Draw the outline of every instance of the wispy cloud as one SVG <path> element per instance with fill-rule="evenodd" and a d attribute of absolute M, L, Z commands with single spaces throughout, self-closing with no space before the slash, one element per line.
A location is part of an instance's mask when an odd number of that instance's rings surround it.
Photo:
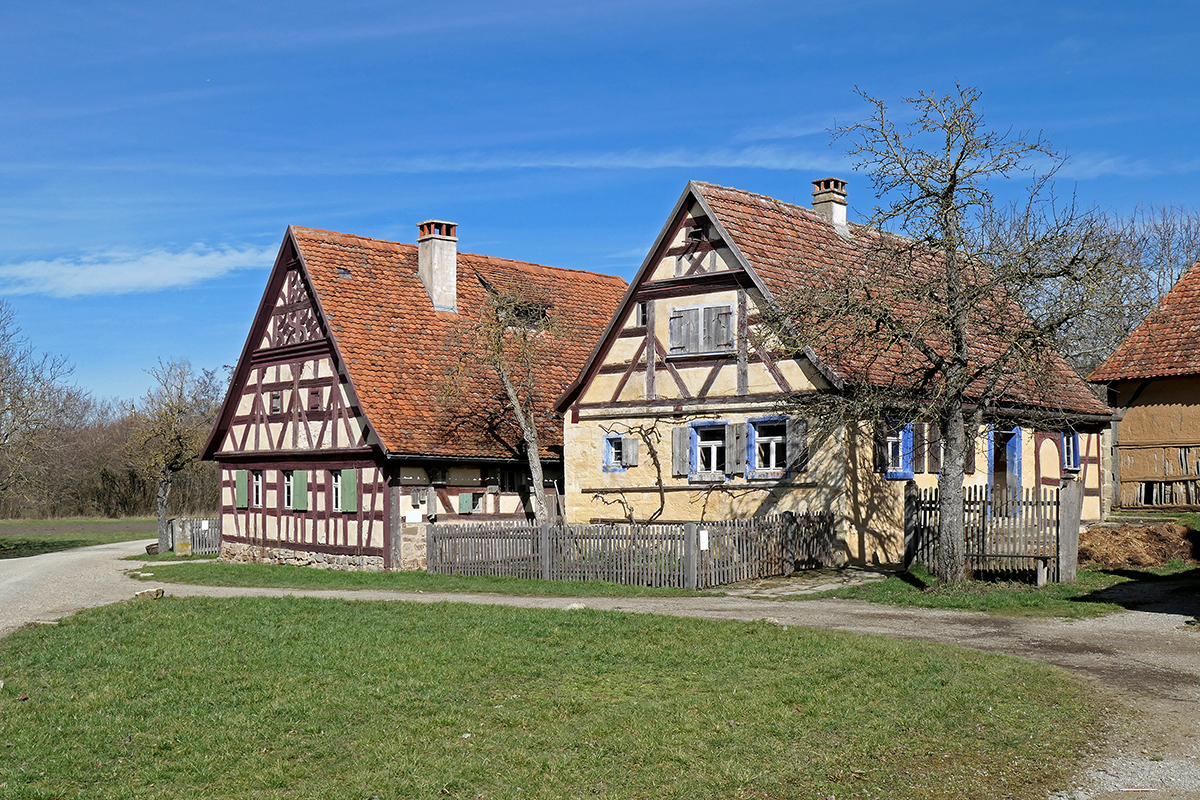
<path fill-rule="evenodd" d="M 0 266 L 0 294 L 17 295 L 37 294 L 63 298 L 90 295 L 112 295 L 147 292 L 186 287 L 239 270 L 270 267 L 275 255 L 275 248 L 227 247 L 194 246 L 177 252 L 160 249 L 137 252 L 111 251 L 75 258 L 28 261 Z"/>
<path fill-rule="evenodd" d="M 1072 153 L 1059 172 L 1059 177 L 1077 180 L 1088 180 L 1107 176 L 1128 177 L 1148 177 L 1160 175 L 1169 169 L 1174 172 L 1183 171 L 1194 171 L 1196 162 L 1191 162 L 1191 168 L 1187 169 L 1187 163 L 1168 165 L 1156 165 L 1145 159 L 1137 159 L 1122 155 L 1114 155 L 1103 153 Z"/>
<path fill-rule="evenodd" d="M 752 145 L 701 149 L 677 148 L 662 150 L 635 149 L 602 152 L 486 152 L 475 150 L 426 155 L 333 158 L 291 154 L 281 161 L 276 154 L 264 154 L 251 160 L 216 164 L 208 164 L 160 159 L 122 158 L 84 163 L 62 162 L 0 162 L 0 172 L 13 174 L 48 171 L 70 171 L 226 175 L 306 176 L 453 173 L 540 169 L 614 170 L 647 170 L 681 168 L 751 168 L 777 170 L 845 169 L 847 164 L 839 155 L 822 147 L 820 151 L 796 149 L 781 145 Z"/>
<path fill-rule="evenodd" d="M 734 135 L 733 142 L 748 142 L 793 139 L 818 134 L 827 135 L 829 130 L 835 126 L 837 117 L 855 117 L 854 112 L 847 111 L 803 115 L 771 123 L 743 128 Z"/>

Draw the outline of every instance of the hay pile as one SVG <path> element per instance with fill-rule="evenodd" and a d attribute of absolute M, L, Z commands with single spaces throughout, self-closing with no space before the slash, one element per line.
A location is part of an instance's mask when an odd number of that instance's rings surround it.
<path fill-rule="evenodd" d="M 1080 532 L 1079 563 L 1093 563 L 1107 569 L 1134 567 L 1161 567 L 1173 558 L 1195 563 L 1200 556 L 1200 533 L 1180 524 L 1168 523 L 1156 525 L 1122 525 L 1118 527 L 1093 527 Z"/>

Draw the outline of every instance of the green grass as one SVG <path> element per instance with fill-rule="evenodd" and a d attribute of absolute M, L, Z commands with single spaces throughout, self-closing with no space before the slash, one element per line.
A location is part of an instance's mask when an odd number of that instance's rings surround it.
<path fill-rule="evenodd" d="M 1104 599 L 1103 590 L 1134 582 L 1154 583 L 1168 578 L 1194 580 L 1200 590 L 1200 571 L 1181 561 L 1173 561 L 1165 567 L 1158 569 L 1107 571 L 1094 569 L 1079 569 L 1076 584 L 1053 583 L 1039 589 L 1029 584 L 1017 582 L 970 581 L 958 586 L 940 585 L 930 572 L 918 565 L 907 573 L 891 576 L 881 581 L 792 598 L 799 600 L 829 598 L 855 599 L 900 606 L 977 611 L 1001 615 L 1079 618 L 1108 614 L 1123 609 L 1122 605 Z"/>
<path fill-rule="evenodd" d="M 123 560 L 132 561 L 149 562 L 184 563 L 198 561 L 209 561 L 214 560 L 219 556 L 216 554 L 198 554 L 180 555 L 173 552 L 165 552 L 167 553 L 149 554 L 144 553 L 130 556 L 126 556 Z"/>
<path fill-rule="evenodd" d="M 282 598 L 169 599 L 130 602 L 82 612 L 55 626 L 19 630 L 0 644 L 0 798 L 485 798 L 1040 798 L 1063 784 L 1107 714 L 1095 689 L 1050 666 L 948 646 L 777 626 L 596 612 Z"/>
<path fill-rule="evenodd" d="M 240 586 L 321 589 L 369 589 L 434 592 L 473 592 L 549 596 L 608 596 L 617 597 L 666 596 L 698 596 L 703 594 L 685 589 L 629 586 L 599 581 L 547 581 L 485 576 L 453 576 L 412 571 L 398 572 L 348 572 L 287 565 L 210 563 L 174 565 L 153 574 L 153 581 L 214 586 Z"/>
<path fill-rule="evenodd" d="M 132 523 L 156 523 L 156 517 L 124 517 L 120 518 L 100 517 L 64 517 L 60 518 L 32 519 L 0 519 L 0 527 L 13 526 L 31 526 L 80 525 L 117 526 Z"/>
<path fill-rule="evenodd" d="M 95 530 L 5 535 L 0 535 L 0 559 L 17 558 L 95 545 L 153 538 L 154 533 L 139 532 L 122 529 L 121 522 L 129 523 L 129 519 L 105 524 L 95 523 Z"/>

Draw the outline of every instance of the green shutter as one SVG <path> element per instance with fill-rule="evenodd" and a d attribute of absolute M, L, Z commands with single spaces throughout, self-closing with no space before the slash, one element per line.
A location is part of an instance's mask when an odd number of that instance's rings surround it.
<path fill-rule="evenodd" d="M 358 473 L 357 469 L 350 468 L 341 470 L 341 512 L 356 512 L 358 509 L 357 498 L 358 500 Z"/>
<path fill-rule="evenodd" d="M 234 474 L 235 478 L 235 508 L 244 508 L 248 507 L 248 476 L 246 470 L 236 470 Z"/>
<path fill-rule="evenodd" d="M 474 498 L 471 493 L 461 492 L 458 495 L 458 510 L 460 514 L 465 514 L 472 513 L 474 508 Z"/>
<path fill-rule="evenodd" d="M 307 470 L 297 470 L 293 472 L 293 500 L 292 509 L 299 511 L 308 511 Z"/>

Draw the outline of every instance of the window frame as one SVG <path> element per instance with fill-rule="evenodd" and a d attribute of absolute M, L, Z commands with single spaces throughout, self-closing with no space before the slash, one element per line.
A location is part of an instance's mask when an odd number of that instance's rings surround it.
<path fill-rule="evenodd" d="M 603 435 L 602 448 L 602 466 L 604 472 L 624 472 L 626 468 L 624 462 L 624 436 L 612 433 Z"/>
<path fill-rule="evenodd" d="M 287 470 L 283 472 L 283 508 L 291 510 L 294 506 L 294 476 L 292 470 Z"/>
<path fill-rule="evenodd" d="M 884 477 L 889 480 L 906 480 L 915 478 L 913 459 L 913 427 L 912 423 L 906 424 L 887 423 L 888 430 L 885 440 L 885 453 L 887 461 Z M 899 465 L 892 460 L 892 445 L 894 441 L 899 444 Z"/>
<path fill-rule="evenodd" d="M 1060 442 L 1061 464 L 1063 470 L 1069 472 L 1077 472 L 1081 470 L 1080 436 L 1078 432 L 1070 431 L 1065 431 L 1060 434 Z"/>
<path fill-rule="evenodd" d="M 728 427 L 732 423 L 728 420 L 703 420 L 694 422 L 689 425 L 690 437 L 690 464 L 692 468 L 688 476 L 689 481 L 709 483 L 723 482 L 728 480 L 729 453 L 726 448 Z M 701 430 L 716 430 L 720 432 L 720 439 L 712 443 L 714 450 L 714 462 L 716 459 L 715 449 L 719 448 L 722 452 L 723 469 L 706 471 L 701 469 Z"/>
<path fill-rule="evenodd" d="M 342 474 L 340 469 L 338 470 L 330 470 L 330 485 L 332 494 L 330 511 L 334 513 L 341 513 L 342 509 Z"/>
<path fill-rule="evenodd" d="M 256 508 L 262 508 L 264 499 L 264 475 L 262 470 L 251 470 L 251 479 L 250 506 Z"/>
<path fill-rule="evenodd" d="M 278 415 L 283 413 L 283 394 L 282 390 L 273 390 L 268 393 L 268 406 L 270 415 Z"/>
<path fill-rule="evenodd" d="M 746 447 L 747 479 L 779 479 L 787 476 L 788 453 L 787 416 L 774 415 L 762 417 L 747 418 Z M 782 444 L 782 467 L 765 467 L 760 465 L 758 455 L 758 447 L 761 436 L 758 429 L 760 425 L 779 425 L 783 427 L 783 433 L 778 439 L 778 444 Z"/>

